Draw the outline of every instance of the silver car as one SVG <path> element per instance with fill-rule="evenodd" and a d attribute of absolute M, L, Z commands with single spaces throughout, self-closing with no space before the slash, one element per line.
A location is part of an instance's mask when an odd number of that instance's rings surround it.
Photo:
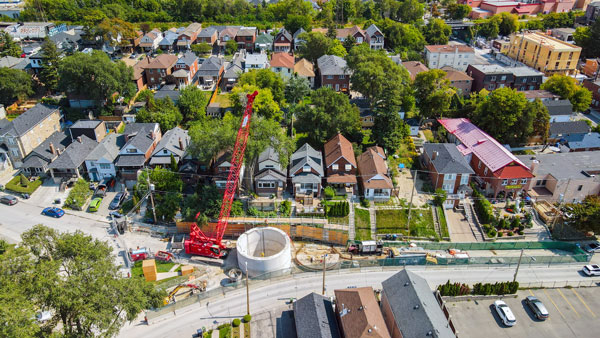
<path fill-rule="evenodd" d="M 549 315 L 548 311 L 544 305 L 539 299 L 534 296 L 530 296 L 526 297 L 525 302 L 534 314 L 538 320 L 546 320 L 549 316 Z"/>

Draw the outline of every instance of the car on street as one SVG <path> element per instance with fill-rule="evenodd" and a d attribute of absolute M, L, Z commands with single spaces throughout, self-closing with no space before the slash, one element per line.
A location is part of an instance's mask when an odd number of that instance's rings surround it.
<path fill-rule="evenodd" d="M 537 297 L 533 296 L 529 296 L 525 298 L 525 302 L 527 306 L 531 309 L 535 316 L 538 320 L 546 320 L 549 316 L 548 310 L 547 309 L 544 305 Z"/>
<path fill-rule="evenodd" d="M 1 197 L 0 198 L 0 203 L 1 203 L 12 206 L 18 203 L 18 201 L 16 197 L 8 195 L 6 195 Z"/>
<path fill-rule="evenodd" d="M 516 323 L 516 319 L 513 313 L 506 303 L 502 300 L 498 300 L 494 302 L 494 307 L 496 311 L 504 325 L 509 326 L 514 326 Z"/>
<path fill-rule="evenodd" d="M 100 205 L 102 201 L 102 198 L 100 197 L 96 197 L 90 202 L 89 209 L 90 212 L 94 212 L 98 211 Z"/>
<path fill-rule="evenodd" d="M 582 270 L 584 274 L 585 274 L 588 276 L 600 276 L 600 265 L 595 264 L 593 265 L 588 265 L 584 266 Z"/>
<path fill-rule="evenodd" d="M 124 192 L 121 192 L 117 193 L 111 202 L 109 206 L 109 209 L 112 210 L 118 209 L 126 198 L 126 193 Z"/>
<path fill-rule="evenodd" d="M 61 209 L 56 207 L 48 207 L 44 209 L 43 208 L 42 214 L 48 216 L 58 218 L 62 217 L 65 213 L 64 210 Z"/>
<path fill-rule="evenodd" d="M 600 244 L 596 242 L 595 243 L 591 243 L 585 246 L 584 249 L 585 251 L 589 253 L 593 253 L 600 252 Z"/>

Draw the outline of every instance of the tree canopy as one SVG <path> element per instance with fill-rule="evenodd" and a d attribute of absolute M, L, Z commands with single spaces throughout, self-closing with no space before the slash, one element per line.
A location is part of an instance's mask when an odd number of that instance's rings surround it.
<path fill-rule="evenodd" d="M 303 77 L 296 76 L 292 76 L 287 82 L 285 88 L 285 97 L 287 102 L 291 104 L 295 104 L 302 100 L 306 96 L 310 93 L 310 85 L 307 79 Z"/>
<path fill-rule="evenodd" d="M 440 19 L 431 19 L 427 25 L 423 29 L 423 34 L 428 44 L 437 45 L 444 45 L 448 43 L 450 35 L 452 31 L 450 26 L 446 24 L 444 20 Z"/>
<path fill-rule="evenodd" d="M 33 94 L 32 84 L 32 80 L 29 74 L 21 70 L 8 68 L 0 68 L 0 103 L 6 106 L 11 105 L 16 99 L 24 99 Z"/>
<path fill-rule="evenodd" d="M 450 85 L 450 81 L 446 77 L 446 72 L 439 69 L 431 69 L 431 70 L 417 74 L 413 85 L 417 107 L 419 107 L 419 111 L 422 118 L 438 117 L 445 116 L 449 109 L 452 97 L 456 94 L 456 89 Z"/>
<path fill-rule="evenodd" d="M 319 32 L 308 32 L 300 34 L 300 39 L 304 42 L 299 46 L 298 53 L 301 58 L 305 58 L 315 64 L 316 64 L 318 58 L 324 55 L 336 55 L 342 57 L 346 55 L 346 50 L 339 40 L 330 38 Z"/>
<path fill-rule="evenodd" d="M 257 90 L 259 94 L 255 97 L 253 105 L 253 111 L 256 115 L 279 121 L 283 120 L 283 116 L 279 106 L 274 99 L 271 90 L 268 88 L 260 88 L 255 85 L 245 84 L 241 85 L 237 84 L 231 91 L 229 95 L 229 99 L 232 106 L 233 112 L 240 116 L 244 113 L 247 100 L 247 95 L 252 93 Z"/>
<path fill-rule="evenodd" d="M 541 89 L 547 90 L 555 94 L 560 96 L 561 99 L 568 99 L 573 106 L 573 110 L 580 112 L 586 110 L 591 105 L 592 95 L 588 89 L 577 84 L 577 81 L 570 76 L 557 74 L 552 76 L 545 82 L 541 85 Z"/>
<path fill-rule="evenodd" d="M 2 31 L 0 33 L 0 57 L 10 56 L 15 57 L 20 57 L 23 52 L 19 45 L 15 42 L 8 32 Z"/>
<path fill-rule="evenodd" d="M 43 68 L 42 68 L 39 76 L 40 80 L 43 84 L 46 90 L 52 92 L 57 89 L 59 77 L 58 79 L 59 55 L 56 46 L 47 36 L 42 45 L 41 51 L 42 50 L 41 54 L 43 55 Z"/>
<path fill-rule="evenodd" d="M 178 108 L 173 103 L 169 97 L 157 100 L 152 99 L 147 103 L 146 107 L 142 109 L 136 114 L 136 122 L 147 122 L 159 123 L 161 130 L 165 132 L 179 125 L 182 121 L 183 117 Z"/>
<path fill-rule="evenodd" d="M 409 126 L 402 120 L 397 112 L 377 111 L 375 114 L 374 125 L 372 129 L 372 134 L 376 143 L 392 153 L 394 153 L 400 146 L 405 137 L 409 136 Z"/>
<path fill-rule="evenodd" d="M 590 195 L 585 198 L 582 203 L 576 203 L 566 205 L 571 208 L 570 212 L 573 216 L 569 219 L 566 222 L 578 230 L 586 232 L 591 231 L 598 233 L 600 232 L 600 198 L 596 195 Z"/>
<path fill-rule="evenodd" d="M 425 38 L 419 29 L 414 25 L 399 23 L 389 19 L 385 19 L 378 24 L 385 36 L 384 42 L 387 48 L 393 49 L 397 52 L 404 51 L 415 51 L 422 52 L 425 45 Z"/>
<path fill-rule="evenodd" d="M 204 92 L 200 90 L 197 86 L 188 86 L 180 91 L 181 93 L 177 105 L 183 117 L 183 122 L 186 123 L 203 119 L 206 113 L 206 107 L 208 103 L 208 99 Z"/>
<path fill-rule="evenodd" d="M 248 85 L 252 85 L 256 86 L 261 89 L 269 89 L 276 103 L 280 105 L 282 104 L 284 97 L 284 91 L 285 85 L 283 80 L 281 76 L 274 72 L 269 69 L 261 69 L 257 70 L 252 70 L 248 72 L 244 73 L 239 77 L 237 85 L 239 86 Z"/>
<path fill-rule="evenodd" d="M 291 14 L 293 15 L 288 15 L 284 23 L 284 28 L 291 34 L 293 34 L 301 28 L 308 32 L 311 30 L 312 20 L 310 16 L 306 15 L 301 15 Z"/>

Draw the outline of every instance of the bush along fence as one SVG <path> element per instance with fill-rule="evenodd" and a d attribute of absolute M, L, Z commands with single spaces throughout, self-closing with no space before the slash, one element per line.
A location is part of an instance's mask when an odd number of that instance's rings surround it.
<path fill-rule="evenodd" d="M 440 285 L 436 288 L 442 296 L 455 296 L 478 295 L 497 295 L 516 294 L 519 287 L 519 282 L 507 282 L 485 283 L 475 283 L 472 288 L 467 284 L 455 282 L 453 283 L 449 280 L 444 284 Z"/>

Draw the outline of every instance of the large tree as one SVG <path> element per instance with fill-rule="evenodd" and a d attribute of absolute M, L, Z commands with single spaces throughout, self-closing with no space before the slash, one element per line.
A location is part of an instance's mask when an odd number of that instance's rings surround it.
<path fill-rule="evenodd" d="M 312 20 L 310 16 L 306 15 L 297 15 L 291 14 L 293 15 L 288 15 L 284 23 L 285 29 L 291 34 L 293 34 L 301 28 L 308 32 L 311 28 Z"/>
<path fill-rule="evenodd" d="M 206 107 L 208 103 L 208 99 L 204 92 L 200 90 L 197 86 L 188 86 L 181 90 L 181 94 L 178 101 L 177 105 L 183 117 L 183 123 L 189 123 L 195 121 L 200 120 L 204 118 L 206 113 Z"/>
<path fill-rule="evenodd" d="M 376 143 L 386 149 L 390 153 L 395 153 L 402 143 L 403 139 L 409 135 L 409 126 L 402 120 L 397 112 L 392 112 L 378 111 L 375 115 L 374 125 L 372 129 L 372 136 Z"/>
<path fill-rule="evenodd" d="M 589 108 L 592 98 L 591 92 L 586 88 L 578 85 L 576 80 L 569 76 L 556 74 L 551 77 L 541 85 L 541 88 L 560 96 L 561 99 L 568 99 L 573 106 L 573 111 L 583 111 Z"/>
<path fill-rule="evenodd" d="M 327 37 L 323 34 L 319 32 L 309 32 L 300 34 L 300 39 L 303 41 L 298 50 L 300 57 L 305 58 L 310 61 L 314 64 L 316 64 L 318 58 L 328 53 L 332 45 L 333 40 Z"/>
<path fill-rule="evenodd" d="M 125 45 L 129 43 L 129 40 L 135 38 L 137 35 L 136 30 L 134 25 L 128 22 L 122 20 L 118 18 L 104 18 L 99 24 L 95 25 L 92 29 L 96 36 L 101 36 L 105 42 L 112 46 L 121 45 Z"/>
<path fill-rule="evenodd" d="M 178 108 L 173 103 L 170 98 L 166 97 L 167 98 L 156 100 L 150 100 L 147 104 L 147 106 L 139 111 L 136 116 L 136 121 L 139 122 L 149 123 L 150 122 L 159 124 L 162 131 L 165 132 L 179 125 L 182 121 L 183 117 Z"/>
<path fill-rule="evenodd" d="M 413 51 L 422 52 L 425 45 L 425 38 L 419 29 L 414 25 L 398 23 L 389 19 L 386 19 L 377 24 L 385 35 L 385 41 L 386 47 L 396 51 L 396 52 L 407 51 Z"/>
<path fill-rule="evenodd" d="M 469 15 L 472 10 L 470 6 L 465 4 L 458 4 L 453 2 L 448 5 L 446 9 L 446 15 L 449 19 L 456 20 L 461 20 L 465 18 Z"/>
<path fill-rule="evenodd" d="M 256 115 L 279 121 L 283 119 L 282 113 L 280 107 L 274 99 L 271 90 L 268 88 L 260 88 L 255 85 L 245 84 L 241 85 L 238 83 L 232 90 L 228 96 L 232 106 L 233 112 L 240 116 L 242 115 L 245 109 L 247 100 L 247 95 L 257 91 L 258 93 L 254 100 L 253 107 L 253 111 Z"/>
<path fill-rule="evenodd" d="M 414 24 L 422 20 L 424 13 L 424 7 L 423 3 L 417 0 L 402 0 L 399 4 L 393 18 L 403 23 L 410 24 Z"/>
<path fill-rule="evenodd" d="M 422 118 L 438 117 L 445 116 L 449 109 L 452 97 L 456 94 L 456 89 L 451 86 L 449 81 L 446 77 L 446 72 L 439 69 L 431 69 L 431 70 L 417 74 L 413 86 L 415 95 L 416 103 Z"/>
<path fill-rule="evenodd" d="M 571 208 L 570 212 L 573 216 L 565 222 L 577 229 L 586 232 L 591 231 L 596 233 L 600 233 L 600 198 L 596 195 L 591 195 L 586 197 L 582 203 L 578 203 L 568 204 L 567 206 Z"/>
<path fill-rule="evenodd" d="M 0 31 L 0 57 L 10 56 L 15 57 L 20 57 L 23 52 L 19 45 L 14 41 L 12 37 L 9 33 L 4 31 Z"/>
<path fill-rule="evenodd" d="M 246 73 L 244 73 L 239 77 L 238 82 L 238 86 L 248 85 L 252 85 L 256 86 L 261 89 L 268 88 L 277 104 L 281 105 L 283 101 L 284 97 L 284 92 L 285 84 L 281 76 L 274 72 L 269 69 L 261 69 L 259 70 L 252 70 Z"/>
<path fill-rule="evenodd" d="M 58 86 L 58 80 L 59 54 L 57 50 L 56 46 L 47 36 L 42 45 L 41 51 L 42 50 L 41 54 L 43 57 L 43 67 L 39 75 L 40 80 L 44 86 L 47 91 L 53 92 Z"/>
<path fill-rule="evenodd" d="M 449 37 L 452 31 L 451 27 L 445 23 L 443 19 L 431 19 L 427 25 L 423 29 L 423 34 L 428 44 L 439 45 L 444 45 L 448 43 Z"/>
<path fill-rule="evenodd" d="M 32 85 L 32 80 L 29 74 L 21 70 L 8 68 L 0 68 L 0 103 L 6 106 L 11 105 L 16 99 L 24 99 L 33 94 Z"/>
<path fill-rule="evenodd" d="M 519 30 L 519 23 L 517 15 L 507 12 L 503 12 L 498 15 L 499 21 L 498 28 L 499 26 L 499 35 L 507 36 Z"/>
<path fill-rule="evenodd" d="M 285 95 L 286 101 L 290 104 L 296 104 L 300 101 L 306 96 L 310 93 L 310 86 L 308 81 L 306 78 L 298 76 L 292 76 L 287 82 L 285 88 Z"/>

